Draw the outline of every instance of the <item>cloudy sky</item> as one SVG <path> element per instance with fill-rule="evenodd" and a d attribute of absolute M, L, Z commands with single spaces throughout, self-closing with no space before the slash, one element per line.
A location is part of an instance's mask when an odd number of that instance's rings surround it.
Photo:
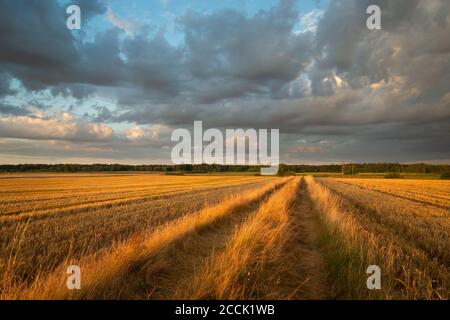
<path fill-rule="evenodd" d="M 0 0 L 0 163 L 170 163 L 170 134 L 176 128 L 190 128 L 195 120 L 203 120 L 203 128 L 280 128 L 280 160 L 289 163 L 372 162 L 381 161 L 450 163 L 450 1 L 446 0 L 297 0 L 127 0 L 82 0 L 76 1 Z M 69 4 L 79 4 L 83 21 L 80 30 L 67 30 L 65 10 Z M 368 30 L 366 8 L 375 3 L 381 8 L 382 30 Z"/>

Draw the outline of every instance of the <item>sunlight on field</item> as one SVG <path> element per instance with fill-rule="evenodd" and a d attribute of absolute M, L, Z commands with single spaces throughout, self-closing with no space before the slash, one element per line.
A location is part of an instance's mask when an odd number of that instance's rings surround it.
<path fill-rule="evenodd" d="M 14 178 L 0 177 L 0 217 L 7 216 L 19 216 L 49 213 L 53 214 L 62 210 L 101 206 L 111 204 L 119 204 L 146 198 L 150 196 L 158 196 L 172 194 L 184 191 L 203 189 L 222 186 L 230 186 L 257 181 L 258 177 L 244 177 L 198 176 L 184 177 L 157 175 L 85 175 L 81 176 L 75 175 L 61 177 L 57 176 L 31 177 L 25 175 Z"/>
<path fill-rule="evenodd" d="M 257 188 L 272 180 L 271 178 L 228 176 L 202 176 L 184 177 L 157 175 L 64 175 L 47 175 L 38 177 L 31 177 L 27 175 L 12 177 L 0 176 L 0 270 L 9 272 L 19 279 L 26 280 L 32 279 L 39 273 L 44 273 L 53 269 L 68 257 L 76 258 L 108 247 L 118 241 L 123 241 L 133 234 L 151 230 L 162 224 L 226 199 L 236 194 Z M 14 265 L 8 265 L 14 256 Z"/>
<path fill-rule="evenodd" d="M 416 180 L 410 179 L 406 180 L 402 179 L 335 179 L 338 181 L 346 183 L 370 190 L 382 192 L 406 198 L 407 199 L 441 206 L 450 210 L 450 180 Z"/>
<path fill-rule="evenodd" d="M 25 174 L 0 176 L 0 299 L 278 299 L 448 299 L 450 291 L 450 254 L 449 181 L 431 180 L 356 179 L 324 177 L 291 177 L 285 178 L 250 176 L 177 176 L 137 174 Z M 366 267 L 377 264 L 382 270 L 382 290 L 371 291 L 366 288 Z M 68 290 L 66 267 L 73 264 L 80 266 L 83 280 L 80 290 Z"/>
<path fill-rule="evenodd" d="M 359 251 L 360 259 L 354 259 L 343 273 L 351 273 L 351 268 L 362 269 L 365 265 L 356 265 L 362 261 L 368 264 L 375 264 L 383 266 L 385 277 L 384 282 L 389 289 L 382 293 L 383 298 L 432 299 L 447 299 L 450 292 L 450 219 L 448 207 L 449 181 L 423 180 L 347 179 L 321 178 L 319 182 L 309 181 L 317 202 L 321 207 L 331 232 L 330 241 L 339 246 L 334 249 L 334 259 L 344 259 L 348 255 L 352 256 Z M 353 296 L 366 296 L 367 290 L 347 280 L 347 285 L 352 284 L 346 291 L 353 292 Z M 340 281 L 351 278 L 358 278 L 358 272 L 341 275 Z"/>

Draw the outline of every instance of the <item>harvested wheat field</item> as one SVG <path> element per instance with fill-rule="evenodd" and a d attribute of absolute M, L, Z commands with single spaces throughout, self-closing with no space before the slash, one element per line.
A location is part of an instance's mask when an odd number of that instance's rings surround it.
<path fill-rule="evenodd" d="M 450 299 L 450 213 L 449 209 L 450 181 L 418 180 L 349 179 L 329 179 L 325 178 L 316 180 L 308 176 L 308 187 L 312 198 L 321 214 L 322 225 L 325 230 L 323 242 L 327 255 L 328 264 L 332 270 L 333 281 L 341 296 L 352 298 L 426 299 Z M 367 276 L 363 271 L 370 265 L 378 265 L 381 269 L 383 277 L 382 290 L 368 291 L 363 280 Z"/>
<path fill-rule="evenodd" d="M 190 176 L 94 174 L 5 175 L 0 177 L 0 299 L 347 299 L 402 299 L 407 298 L 448 299 L 450 288 L 449 192 L 450 184 L 442 181 L 417 181 L 288 177 L 284 178 L 252 176 Z M 367 275 L 366 270 L 369 265 L 378 265 L 382 273 L 382 287 L 378 290 L 369 290 L 366 285 Z M 82 279 L 80 289 L 68 290 L 66 268 L 71 265 L 79 265 Z"/>

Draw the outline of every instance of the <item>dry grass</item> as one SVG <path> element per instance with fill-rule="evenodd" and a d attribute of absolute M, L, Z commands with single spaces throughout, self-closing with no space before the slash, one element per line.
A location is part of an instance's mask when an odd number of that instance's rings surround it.
<path fill-rule="evenodd" d="M 207 225 L 227 214 L 231 214 L 235 209 L 244 204 L 258 199 L 264 194 L 271 191 L 281 182 L 277 180 L 269 185 L 261 187 L 256 190 L 247 192 L 242 195 L 233 194 L 230 198 L 216 205 L 212 205 L 194 214 L 186 215 L 158 227 L 151 233 L 136 234 L 132 239 L 122 243 L 113 245 L 106 250 L 88 255 L 84 255 L 77 259 L 66 259 L 51 273 L 39 273 L 31 284 L 20 282 L 10 282 L 14 277 L 9 273 L 2 278 L 8 281 L 2 284 L 3 290 L 0 294 L 0 298 L 7 299 L 21 299 L 26 298 L 31 299 L 78 298 L 88 299 L 97 298 L 117 298 L 121 296 L 121 292 L 128 286 L 127 277 L 128 272 L 149 259 L 166 246 L 182 238 L 190 233 Z M 72 264 L 80 265 L 82 269 L 82 291 L 68 291 L 65 285 L 65 268 Z"/>
<path fill-rule="evenodd" d="M 0 279 L 8 279 L 9 283 L 31 282 L 38 274 L 43 275 L 53 270 L 63 262 L 69 259 L 76 259 L 108 249 L 138 233 L 149 232 L 166 223 L 220 202 L 234 195 L 257 189 L 270 182 L 271 178 L 253 177 L 177 177 L 151 175 L 135 176 L 89 175 L 61 177 L 55 174 L 44 178 L 26 177 L 9 177 L 0 179 L 1 193 L 0 204 L 3 208 L 0 215 Z M 0 292 L 5 290 L 5 280 L 0 286 Z M 141 194 L 136 198 L 137 193 Z"/>
<path fill-rule="evenodd" d="M 235 186 L 260 180 L 256 177 L 216 176 L 189 176 L 185 177 L 154 175 L 108 175 L 81 175 L 63 176 L 53 175 L 42 177 L 27 176 L 17 177 L 2 176 L 0 180 L 0 220 L 37 218 L 41 216 L 52 215 L 60 215 L 73 212 L 88 211 L 107 206 L 116 206 L 139 202 L 158 197 L 172 195 L 177 193 L 198 190 L 206 190 L 223 186 Z"/>
<path fill-rule="evenodd" d="M 358 209 L 359 213 L 356 217 L 360 219 L 362 225 L 371 225 L 377 228 L 376 233 L 388 233 L 395 234 L 398 240 L 409 244 L 422 251 L 431 260 L 436 260 L 442 264 L 450 266 L 450 221 L 449 210 L 428 202 L 410 200 L 398 195 L 397 192 L 389 193 L 365 188 L 361 189 L 359 185 L 348 184 L 332 179 L 322 179 L 322 183 L 345 199 Z M 378 180 L 376 185 L 378 189 L 382 188 L 389 189 L 390 180 Z M 409 181 L 404 181 L 405 187 L 411 195 L 417 192 Z M 436 182 L 439 187 L 441 181 L 425 181 L 426 184 L 432 184 Z M 395 185 L 400 186 L 403 180 L 393 180 Z M 422 190 L 422 182 L 417 189 Z"/>
<path fill-rule="evenodd" d="M 450 273 L 448 260 L 445 260 L 450 249 L 445 238 L 440 238 L 433 234 L 428 224 L 417 223 L 410 225 L 418 217 L 419 213 L 409 211 L 410 219 L 406 218 L 406 213 L 400 214 L 392 207 L 379 211 L 368 208 L 367 205 L 379 206 L 388 203 L 392 206 L 392 201 L 384 195 L 377 199 L 371 198 L 368 191 L 355 188 L 351 192 L 340 185 L 336 187 L 337 182 L 331 179 L 321 180 L 324 184 L 316 182 L 311 176 L 307 180 L 310 194 L 320 212 L 324 227 L 323 243 L 326 249 L 328 263 L 334 283 L 341 297 L 362 299 L 371 298 L 396 299 L 448 299 L 450 286 Z M 380 266 L 382 273 L 382 290 L 373 291 L 366 289 L 365 284 L 367 277 L 366 268 L 373 264 Z M 438 244 L 442 249 L 428 252 L 416 241 L 416 237 L 421 238 L 428 231 L 428 241 Z M 442 228 L 445 224 L 440 224 L 430 215 L 431 224 L 436 223 L 435 228 Z M 404 234 L 403 229 L 408 229 L 408 233 Z M 420 219 L 427 220 L 422 214 Z M 401 229 L 402 224 L 409 226 Z M 436 206 L 432 210 L 439 210 Z M 402 203 L 400 207 L 406 205 Z M 420 224 L 424 229 L 420 229 Z"/>
<path fill-rule="evenodd" d="M 285 297 L 275 294 L 273 285 L 277 284 L 282 266 L 278 265 L 278 270 L 267 270 L 267 265 L 274 261 L 282 259 L 284 245 L 291 235 L 289 228 L 291 208 L 296 196 L 299 180 L 294 179 L 271 197 L 235 231 L 225 250 L 207 259 L 201 268 L 190 278 L 185 280 L 190 286 L 182 286 L 183 290 L 175 293 L 174 298 L 183 299 L 251 299 L 276 298 L 288 298 L 289 294 Z"/>
<path fill-rule="evenodd" d="M 381 193 L 391 195 L 421 203 L 434 205 L 449 210 L 450 208 L 450 181 L 439 180 L 413 179 L 393 179 L 389 180 L 381 179 L 334 179 L 344 184 L 349 184 L 366 190 L 377 191 Z"/>
<path fill-rule="evenodd" d="M 253 299 L 325 299 L 329 298 L 384 299 L 450 299 L 450 227 L 447 182 L 415 180 L 280 178 L 225 176 L 97 175 L 49 175 L 0 176 L 0 299 Z M 81 290 L 67 290 L 66 285 L 66 267 L 73 264 L 81 266 Z M 368 290 L 366 268 L 374 263 L 382 269 L 382 290 Z"/>

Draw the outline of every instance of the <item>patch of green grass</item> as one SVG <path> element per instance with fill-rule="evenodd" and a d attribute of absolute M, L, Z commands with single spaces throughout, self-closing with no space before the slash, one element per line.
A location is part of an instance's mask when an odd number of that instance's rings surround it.
<path fill-rule="evenodd" d="M 184 174 L 184 172 L 178 171 L 167 171 L 166 170 L 165 175 L 174 176 L 183 176 Z"/>
<path fill-rule="evenodd" d="M 364 272 L 368 264 L 365 246 L 359 243 L 349 248 L 344 235 L 336 228 L 327 224 L 325 219 L 319 218 L 321 233 L 319 244 L 324 253 L 325 262 L 327 266 L 331 283 L 337 292 L 336 293 L 338 299 L 363 299 L 371 295 L 366 287 L 367 274 Z M 372 298 L 381 298 L 381 296 L 377 296 Z"/>
<path fill-rule="evenodd" d="M 449 180 L 450 178 L 450 172 L 444 172 L 440 175 L 440 179 L 445 180 Z"/>
<path fill-rule="evenodd" d="M 403 177 L 404 176 L 398 173 L 389 173 L 385 175 L 384 178 L 387 179 L 402 179 Z"/>

